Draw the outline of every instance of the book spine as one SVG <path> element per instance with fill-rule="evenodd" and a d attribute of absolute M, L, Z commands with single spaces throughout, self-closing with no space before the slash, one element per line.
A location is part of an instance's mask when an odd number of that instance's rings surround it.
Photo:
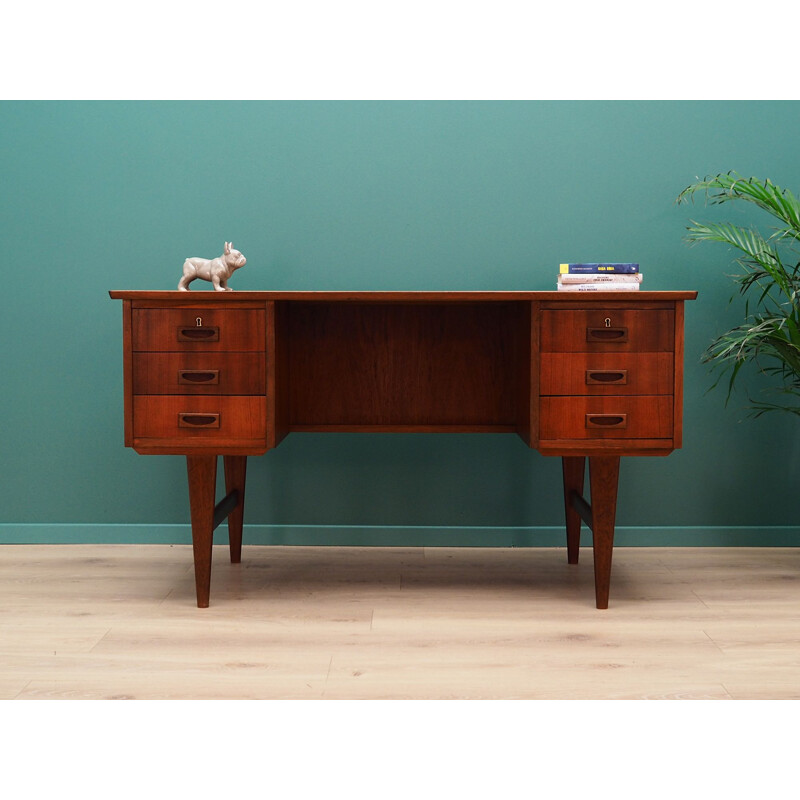
<path fill-rule="evenodd" d="M 558 283 L 557 286 L 558 291 L 584 292 L 621 291 L 638 291 L 640 287 L 639 283 L 635 283 L 615 281 L 609 281 L 605 282 L 579 283 Z"/>
<path fill-rule="evenodd" d="M 571 263 L 567 264 L 561 263 L 559 270 L 560 274 L 605 273 L 611 273 L 634 274 L 639 272 L 639 264 L 635 263 Z"/>
<path fill-rule="evenodd" d="M 584 274 L 562 274 L 558 275 L 558 279 L 559 283 L 581 283 L 610 282 L 614 281 L 619 282 L 642 283 L 642 273 L 628 274 L 598 273 L 586 273 Z"/>

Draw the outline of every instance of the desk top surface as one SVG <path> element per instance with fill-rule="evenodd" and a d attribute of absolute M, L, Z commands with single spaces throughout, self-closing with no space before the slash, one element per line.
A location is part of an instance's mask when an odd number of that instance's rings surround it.
<path fill-rule="evenodd" d="M 204 303 L 223 302 L 228 303 L 260 301 L 329 302 L 403 302 L 408 303 L 541 301 L 552 302 L 601 302 L 618 301 L 649 302 L 691 300 L 697 297 L 697 291 L 458 291 L 235 291 L 219 292 L 211 290 L 189 291 L 177 291 L 112 290 L 108 293 L 112 299 L 151 301 L 170 301 L 180 304 L 200 302 Z"/>

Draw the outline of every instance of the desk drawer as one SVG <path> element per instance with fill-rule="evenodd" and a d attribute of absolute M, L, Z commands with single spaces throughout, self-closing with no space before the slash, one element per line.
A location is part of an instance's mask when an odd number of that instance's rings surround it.
<path fill-rule="evenodd" d="M 132 350 L 137 351 L 176 351 L 181 352 L 204 351 L 265 351 L 266 344 L 265 309 L 151 308 L 135 309 L 132 313 Z"/>
<path fill-rule="evenodd" d="M 621 352 L 615 353 L 541 353 L 540 368 L 540 395 L 671 395 L 674 387 L 673 354 L 668 352 L 644 353 Z"/>
<path fill-rule="evenodd" d="M 590 307 L 585 309 L 545 309 L 541 315 L 541 352 L 668 352 L 674 350 L 674 309 L 651 309 Z"/>
<path fill-rule="evenodd" d="M 208 353 L 140 353 L 133 354 L 133 394 L 157 394 L 166 395 L 189 394 L 249 395 L 264 394 L 266 387 L 265 354 L 256 352 Z"/>
<path fill-rule="evenodd" d="M 156 396 L 133 396 L 133 436 L 138 439 L 206 439 L 263 440 L 266 435 L 266 401 L 265 397 L 183 396 L 160 395 Z"/>
<path fill-rule="evenodd" d="M 673 436 L 673 400 L 671 396 L 604 396 L 600 397 L 542 397 L 540 408 L 540 438 L 548 440 L 555 439 L 600 439 L 613 438 L 636 439 L 667 439 Z"/>

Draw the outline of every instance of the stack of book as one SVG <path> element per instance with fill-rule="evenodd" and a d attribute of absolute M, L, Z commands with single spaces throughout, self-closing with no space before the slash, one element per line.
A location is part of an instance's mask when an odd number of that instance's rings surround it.
<path fill-rule="evenodd" d="M 639 271 L 639 264 L 633 263 L 576 263 L 574 264 L 560 264 L 557 289 L 561 291 L 628 291 L 639 290 L 643 275 Z"/>

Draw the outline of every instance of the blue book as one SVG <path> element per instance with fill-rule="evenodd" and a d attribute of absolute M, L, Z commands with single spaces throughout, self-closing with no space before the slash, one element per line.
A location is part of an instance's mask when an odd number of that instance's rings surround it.
<path fill-rule="evenodd" d="M 634 274 L 639 272 L 639 263 L 574 263 L 566 264 L 562 263 L 559 270 L 560 274 L 599 274 L 606 273 L 629 274 Z"/>

